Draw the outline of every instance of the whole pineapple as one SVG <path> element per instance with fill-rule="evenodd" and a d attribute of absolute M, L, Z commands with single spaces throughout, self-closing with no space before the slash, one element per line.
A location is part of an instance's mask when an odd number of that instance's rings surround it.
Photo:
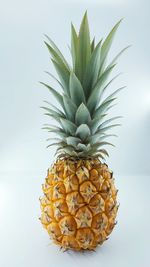
<path fill-rule="evenodd" d="M 121 21 L 116 24 L 105 40 L 99 42 L 95 46 L 95 38 L 91 43 L 87 15 L 86 11 L 81 24 L 79 34 L 77 34 L 73 24 L 71 27 L 71 44 L 72 66 L 69 65 L 60 51 L 51 39 L 47 36 L 49 43 L 45 42 L 51 55 L 52 61 L 59 76 L 59 80 L 49 73 L 58 83 L 62 89 L 60 93 L 47 84 L 43 83 L 53 95 L 59 103 L 59 108 L 46 101 L 48 107 L 43 107 L 46 111 L 46 115 L 50 116 L 56 121 L 55 125 L 48 124 L 43 128 L 57 135 L 56 142 L 49 145 L 56 145 L 58 157 L 53 166 L 48 170 L 43 189 L 44 196 L 40 199 L 42 213 L 40 218 L 42 223 L 55 243 L 66 249 L 83 250 L 96 248 L 98 244 L 102 244 L 111 232 L 115 224 L 118 207 L 116 199 L 117 191 L 114 185 L 113 173 L 104 162 L 105 157 L 108 153 L 104 146 L 111 145 L 107 140 L 111 135 L 107 131 L 120 124 L 111 124 L 111 122 L 119 117 L 110 118 L 106 120 L 107 112 L 112 107 L 117 94 L 123 87 L 118 89 L 105 98 L 103 96 L 106 90 L 116 76 L 108 82 L 107 79 L 114 68 L 116 64 L 117 59 L 126 48 L 121 51 L 109 65 L 106 65 L 106 59 L 116 31 Z"/>

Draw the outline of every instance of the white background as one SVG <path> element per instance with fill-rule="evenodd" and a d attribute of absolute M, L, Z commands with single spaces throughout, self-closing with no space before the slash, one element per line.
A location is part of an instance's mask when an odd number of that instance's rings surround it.
<path fill-rule="evenodd" d="M 149 195 L 150 158 L 149 156 L 150 144 L 149 140 L 150 132 L 150 78 L 149 74 L 150 68 L 150 21 L 149 14 L 150 6 L 149 1 L 109 0 L 102 1 L 94 0 L 66 1 L 34 0 L 18 1 L 0 0 L 0 7 L 0 134 L 0 207 L 1 211 L 0 240 L 1 245 L 0 266 L 4 267 L 37 266 L 74 266 L 78 265 L 85 266 L 108 266 L 149 267 L 148 257 L 149 215 L 144 212 L 148 211 Z M 95 34 L 97 40 L 106 35 L 116 22 L 123 17 L 124 19 L 119 29 L 110 54 L 110 59 L 127 44 L 133 45 L 120 59 L 115 73 L 124 72 L 115 84 L 115 89 L 126 84 L 128 89 L 121 93 L 113 113 L 125 116 L 122 121 L 123 126 L 114 132 L 120 136 L 115 142 L 116 148 L 110 150 L 109 166 L 114 170 L 120 192 L 119 196 L 121 204 L 117 227 L 109 241 L 94 254 L 61 254 L 56 247 L 48 246 L 49 240 L 47 235 L 42 229 L 37 219 L 40 213 L 38 199 L 41 192 L 40 184 L 44 181 L 44 176 L 48 167 L 53 161 L 54 149 L 45 150 L 48 134 L 41 130 L 42 124 L 47 121 L 40 109 L 43 100 L 54 100 L 47 90 L 39 85 L 38 81 L 47 81 L 54 85 L 44 73 L 44 69 L 55 73 L 51 63 L 48 52 L 43 43 L 45 33 L 49 35 L 58 45 L 66 57 L 70 59 L 69 51 L 67 46 L 70 42 L 70 24 L 71 20 L 77 28 L 86 9 L 88 13 L 92 38 Z"/>

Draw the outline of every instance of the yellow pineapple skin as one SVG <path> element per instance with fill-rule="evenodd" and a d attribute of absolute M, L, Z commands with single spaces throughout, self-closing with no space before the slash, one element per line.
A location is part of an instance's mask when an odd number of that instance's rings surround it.
<path fill-rule="evenodd" d="M 42 187 L 44 195 L 40 200 L 42 213 L 40 219 L 42 224 L 47 231 L 50 237 L 53 241 L 64 249 L 83 250 L 92 250 L 103 243 L 106 240 L 113 229 L 115 224 L 118 207 L 116 198 L 118 190 L 115 188 L 113 174 L 106 164 L 100 162 L 98 158 L 94 159 L 79 160 L 65 159 L 58 159 L 50 169 L 48 169 L 45 183 Z"/>

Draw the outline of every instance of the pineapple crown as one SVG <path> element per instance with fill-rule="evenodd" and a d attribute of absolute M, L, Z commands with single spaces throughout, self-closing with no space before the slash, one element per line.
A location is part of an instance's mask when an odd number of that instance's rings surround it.
<path fill-rule="evenodd" d="M 110 85 L 118 76 L 118 75 L 108 81 L 108 78 L 115 66 L 118 58 L 128 47 L 126 47 L 118 53 L 114 59 L 107 66 L 106 61 L 111 45 L 121 20 L 115 25 L 104 41 L 101 40 L 95 45 L 95 37 L 91 42 L 87 15 L 86 11 L 82 20 L 79 32 L 78 34 L 72 24 L 71 26 L 71 47 L 72 65 L 70 66 L 54 42 L 46 35 L 47 41 L 45 43 L 50 53 L 52 62 L 55 68 L 59 78 L 59 80 L 54 77 L 51 73 L 47 73 L 56 80 L 61 89 L 61 92 L 42 82 L 56 99 L 59 105 L 59 107 L 54 106 L 53 104 L 46 101 L 47 106 L 42 107 L 46 112 L 45 114 L 53 118 L 56 123 L 55 125 L 45 124 L 43 128 L 55 134 L 59 137 L 46 139 L 52 142 L 47 147 L 54 145 L 57 146 L 56 154 L 61 157 L 69 157 L 82 158 L 99 157 L 103 159 L 108 156 L 108 152 L 104 147 L 112 144 L 107 141 L 111 135 L 108 133 L 111 128 L 120 125 L 119 123 L 111 123 L 120 117 L 119 116 L 108 119 L 106 119 L 107 113 L 114 105 L 117 93 L 125 87 L 122 87 L 116 90 L 108 96 L 104 98 L 103 95 Z"/>

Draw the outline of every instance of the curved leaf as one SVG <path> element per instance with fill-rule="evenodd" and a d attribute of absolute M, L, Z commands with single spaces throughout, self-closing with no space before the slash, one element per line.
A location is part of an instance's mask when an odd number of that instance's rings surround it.
<path fill-rule="evenodd" d="M 59 80 L 51 73 L 47 71 L 44 72 L 47 74 L 51 77 L 60 85 L 62 89 L 64 89 L 63 86 Z"/>
<path fill-rule="evenodd" d="M 100 137 L 101 142 L 102 141 L 105 139 L 112 137 L 119 137 L 115 134 L 106 134 Z"/>
<path fill-rule="evenodd" d="M 104 155 L 109 157 L 109 156 L 108 152 L 104 149 L 99 149 L 98 152 L 103 153 L 101 154 L 105 154 Z"/>
<path fill-rule="evenodd" d="M 83 124 L 87 124 L 89 123 L 91 119 L 89 111 L 86 106 L 82 103 L 78 108 L 75 116 L 75 121 L 77 125 Z"/>
<path fill-rule="evenodd" d="M 63 85 L 64 90 L 67 95 L 70 95 L 69 88 L 69 80 L 70 72 L 64 68 L 64 66 L 57 63 L 57 61 L 56 61 L 52 59 L 51 59 L 53 63 L 59 77 L 62 85 Z"/>
<path fill-rule="evenodd" d="M 121 73 L 120 73 L 116 75 L 106 84 L 106 86 L 101 90 L 100 91 L 99 99 L 100 101 L 102 97 L 106 90 L 113 81 L 121 75 Z"/>
<path fill-rule="evenodd" d="M 63 131 L 62 130 L 61 128 L 57 127 L 44 127 L 41 129 L 45 129 L 49 131 L 47 132 L 51 132 L 54 133 L 62 138 L 65 138 L 69 136 Z"/>
<path fill-rule="evenodd" d="M 61 115 L 63 114 L 58 111 L 54 111 L 53 109 L 45 107 L 42 106 L 41 108 L 47 111 L 49 111 L 47 112 L 53 115 L 53 116 L 60 117 L 64 117 L 64 118 L 66 117 Z"/>
<path fill-rule="evenodd" d="M 101 133 L 96 133 L 94 134 L 88 138 L 88 142 L 92 145 L 91 146 L 98 142 L 99 140 L 99 143 L 102 139 L 100 138 L 104 137 L 106 137 L 102 135 L 101 137 Z"/>
<path fill-rule="evenodd" d="M 122 118 L 122 116 L 118 116 L 114 117 L 110 119 L 107 120 L 100 125 L 99 128 L 101 128 L 105 126 L 111 122 L 117 119 Z"/>
<path fill-rule="evenodd" d="M 60 114 L 61 114 L 62 117 L 65 117 L 65 115 L 60 109 L 56 107 L 56 104 L 55 106 L 51 103 L 47 101 L 42 101 L 45 103 L 51 106 L 54 110 Z"/>
<path fill-rule="evenodd" d="M 91 54 L 95 48 L 95 37 L 94 37 L 91 43 Z"/>
<path fill-rule="evenodd" d="M 92 120 L 91 121 L 89 125 L 90 125 L 91 130 L 92 134 L 94 134 L 99 126 L 99 125 L 101 121 L 107 114 L 101 114 L 98 116 L 94 116 L 96 117 Z"/>
<path fill-rule="evenodd" d="M 109 145 L 114 146 L 114 145 L 108 142 L 98 142 L 94 144 L 91 146 L 97 150 L 101 147 L 107 145 Z"/>
<path fill-rule="evenodd" d="M 49 144 L 47 147 L 47 148 L 53 146 L 61 146 L 61 145 L 65 143 L 63 142 L 54 142 L 56 143 Z"/>
<path fill-rule="evenodd" d="M 85 12 L 85 14 L 81 23 L 80 30 L 79 29 L 78 46 L 78 59 L 79 57 L 78 64 L 76 70 L 76 74 L 80 81 L 82 82 L 84 77 L 84 73 L 86 68 L 87 62 L 89 61 L 91 53 L 90 35 L 89 30 L 88 20 L 87 16 L 87 12 Z"/>
<path fill-rule="evenodd" d="M 111 129 L 112 128 L 119 126 L 121 126 L 121 124 L 114 124 L 103 128 L 99 127 L 98 130 L 100 132 L 101 132 L 105 133 L 106 131 Z"/>
<path fill-rule="evenodd" d="M 84 89 L 86 92 L 86 93 L 87 99 L 90 94 L 92 89 L 96 82 L 98 78 L 100 66 L 100 56 L 101 44 L 101 40 L 97 45 L 93 52 L 89 61 L 87 65 L 87 66 L 84 78 L 83 85 Z"/>
<path fill-rule="evenodd" d="M 52 118 L 59 123 L 60 123 L 60 118 L 62 117 L 55 115 L 54 115 L 51 113 L 45 113 L 43 114 Z"/>
<path fill-rule="evenodd" d="M 103 99 L 103 103 L 105 103 L 110 100 L 115 99 L 114 96 L 119 92 L 125 88 L 127 87 L 125 86 L 122 87 L 116 90 L 104 100 Z M 113 97 L 113 98 L 112 99 L 112 97 Z"/>
<path fill-rule="evenodd" d="M 71 26 L 71 52 L 73 64 L 73 69 L 76 73 L 76 68 L 78 57 L 77 51 L 78 45 L 78 37 L 75 29 L 72 23 Z"/>
<path fill-rule="evenodd" d="M 74 103 L 78 106 L 83 102 L 84 103 L 85 103 L 85 99 L 84 92 L 82 86 L 80 82 L 74 73 L 72 72 L 70 75 L 70 80 L 69 85 L 71 98 Z"/>
<path fill-rule="evenodd" d="M 117 59 L 129 48 L 132 47 L 130 45 L 126 47 L 119 52 L 111 62 L 108 66 L 107 68 L 111 66 L 115 63 L 116 63 Z"/>
<path fill-rule="evenodd" d="M 50 86 L 42 82 L 40 82 L 41 84 L 48 88 L 48 89 L 53 95 L 57 100 L 59 103 L 63 108 L 64 110 L 64 107 L 62 95 L 61 95 L 54 89 Z"/>
<path fill-rule="evenodd" d="M 65 138 L 64 137 L 60 138 L 56 138 L 50 137 L 51 138 L 47 138 L 46 141 L 59 141 L 57 142 L 65 141 Z"/>
<path fill-rule="evenodd" d="M 111 134 L 107 135 L 102 135 L 102 133 L 100 132 L 98 132 L 96 133 L 89 138 L 88 140 L 90 143 L 92 145 L 99 141 L 100 142 L 110 137 L 116 136 L 115 137 L 117 136 L 112 134 L 111 136 Z"/>
<path fill-rule="evenodd" d="M 77 145 L 77 149 L 80 151 L 87 152 L 89 150 L 90 146 L 89 144 L 87 145 L 80 143 Z"/>
<path fill-rule="evenodd" d="M 106 59 L 111 46 L 116 32 L 122 20 L 122 18 L 120 21 L 116 23 L 116 24 L 108 35 L 103 43 L 101 51 L 101 61 L 100 76 L 103 71 L 104 64 Z"/>
<path fill-rule="evenodd" d="M 110 104 L 117 98 L 112 98 L 114 99 L 111 99 L 105 102 L 105 101 L 102 103 L 100 105 L 95 111 L 93 115 L 94 119 L 95 118 L 99 116 L 103 115 L 103 113 L 107 111 L 109 106 L 110 106 Z"/>
<path fill-rule="evenodd" d="M 75 147 L 79 144 L 78 143 L 82 142 L 81 141 L 81 139 L 79 139 L 79 138 L 70 136 L 71 137 L 68 137 L 66 138 L 67 144 Z"/>
<path fill-rule="evenodd" d="M 64 144 L 57 148 L 56 153 L 56 154 L 60 153 L 64 153 L 70 155 L 71 156 L 75 156 L 75 157 L 79 155 L 77 154 L 74 147 L 65 143 L 66 144 Z"/>
<path fill-rule="evenodd" d="M 98 148 L 99 147 L 101 147 L 105 145 L 109 145 L 114 147 L 114 145 L 113 144 L 109 142 L 103 141 L 104 142 L 99 142 Z"/>
<path fill-rule="evenodd" d="M 48 40 L 53 48 L 55 52 L 55 54 L 56 52 L 58 56 L 65 65 L 68 70 L 70 69 L 68 62 L 66 60 L 61 52 L 56 45 L 48 35 L 45 35 L 45 36 Z"/>
<path fill-rule="evenodd" d="M 77 129 L 75 134 L 81 138 L 82 140 L 86 140 L 89 135 L 91 134 L 90 129 L 88 126 L 89 125 L 83 124 L 81 124 Z"/>
<path fill-rule="evenodd" d="M 77 126 L 73 123 L 70 121 L 66 119 L 60 119 L 61 124 L 66 133 L 69 133 L 73 135 L 75 134 Z"/>
<path fill-rule="evenodd" d="M 109 68 L 109 69 L 105 71 L 99 79 L 92 92 L 88 100 L 87 105 L 87 106 L 91 113 L 94 112 L 95 109 L 99 101 L 100 92 L 100 88 L 102 91 L 102 87 L 105 85 L 107 78 L 111 72 L 115 65 L 113 65 L 113 66 Z"/>
<path fill-rule="evenodd" d="M 75 116 L 75 115 L 77 108 L 73 101 L 67 96 L 65 95 L 64 94 L 63 99 L 64 105 L 67 116 L 68 119 L 74 122 Z"/>

